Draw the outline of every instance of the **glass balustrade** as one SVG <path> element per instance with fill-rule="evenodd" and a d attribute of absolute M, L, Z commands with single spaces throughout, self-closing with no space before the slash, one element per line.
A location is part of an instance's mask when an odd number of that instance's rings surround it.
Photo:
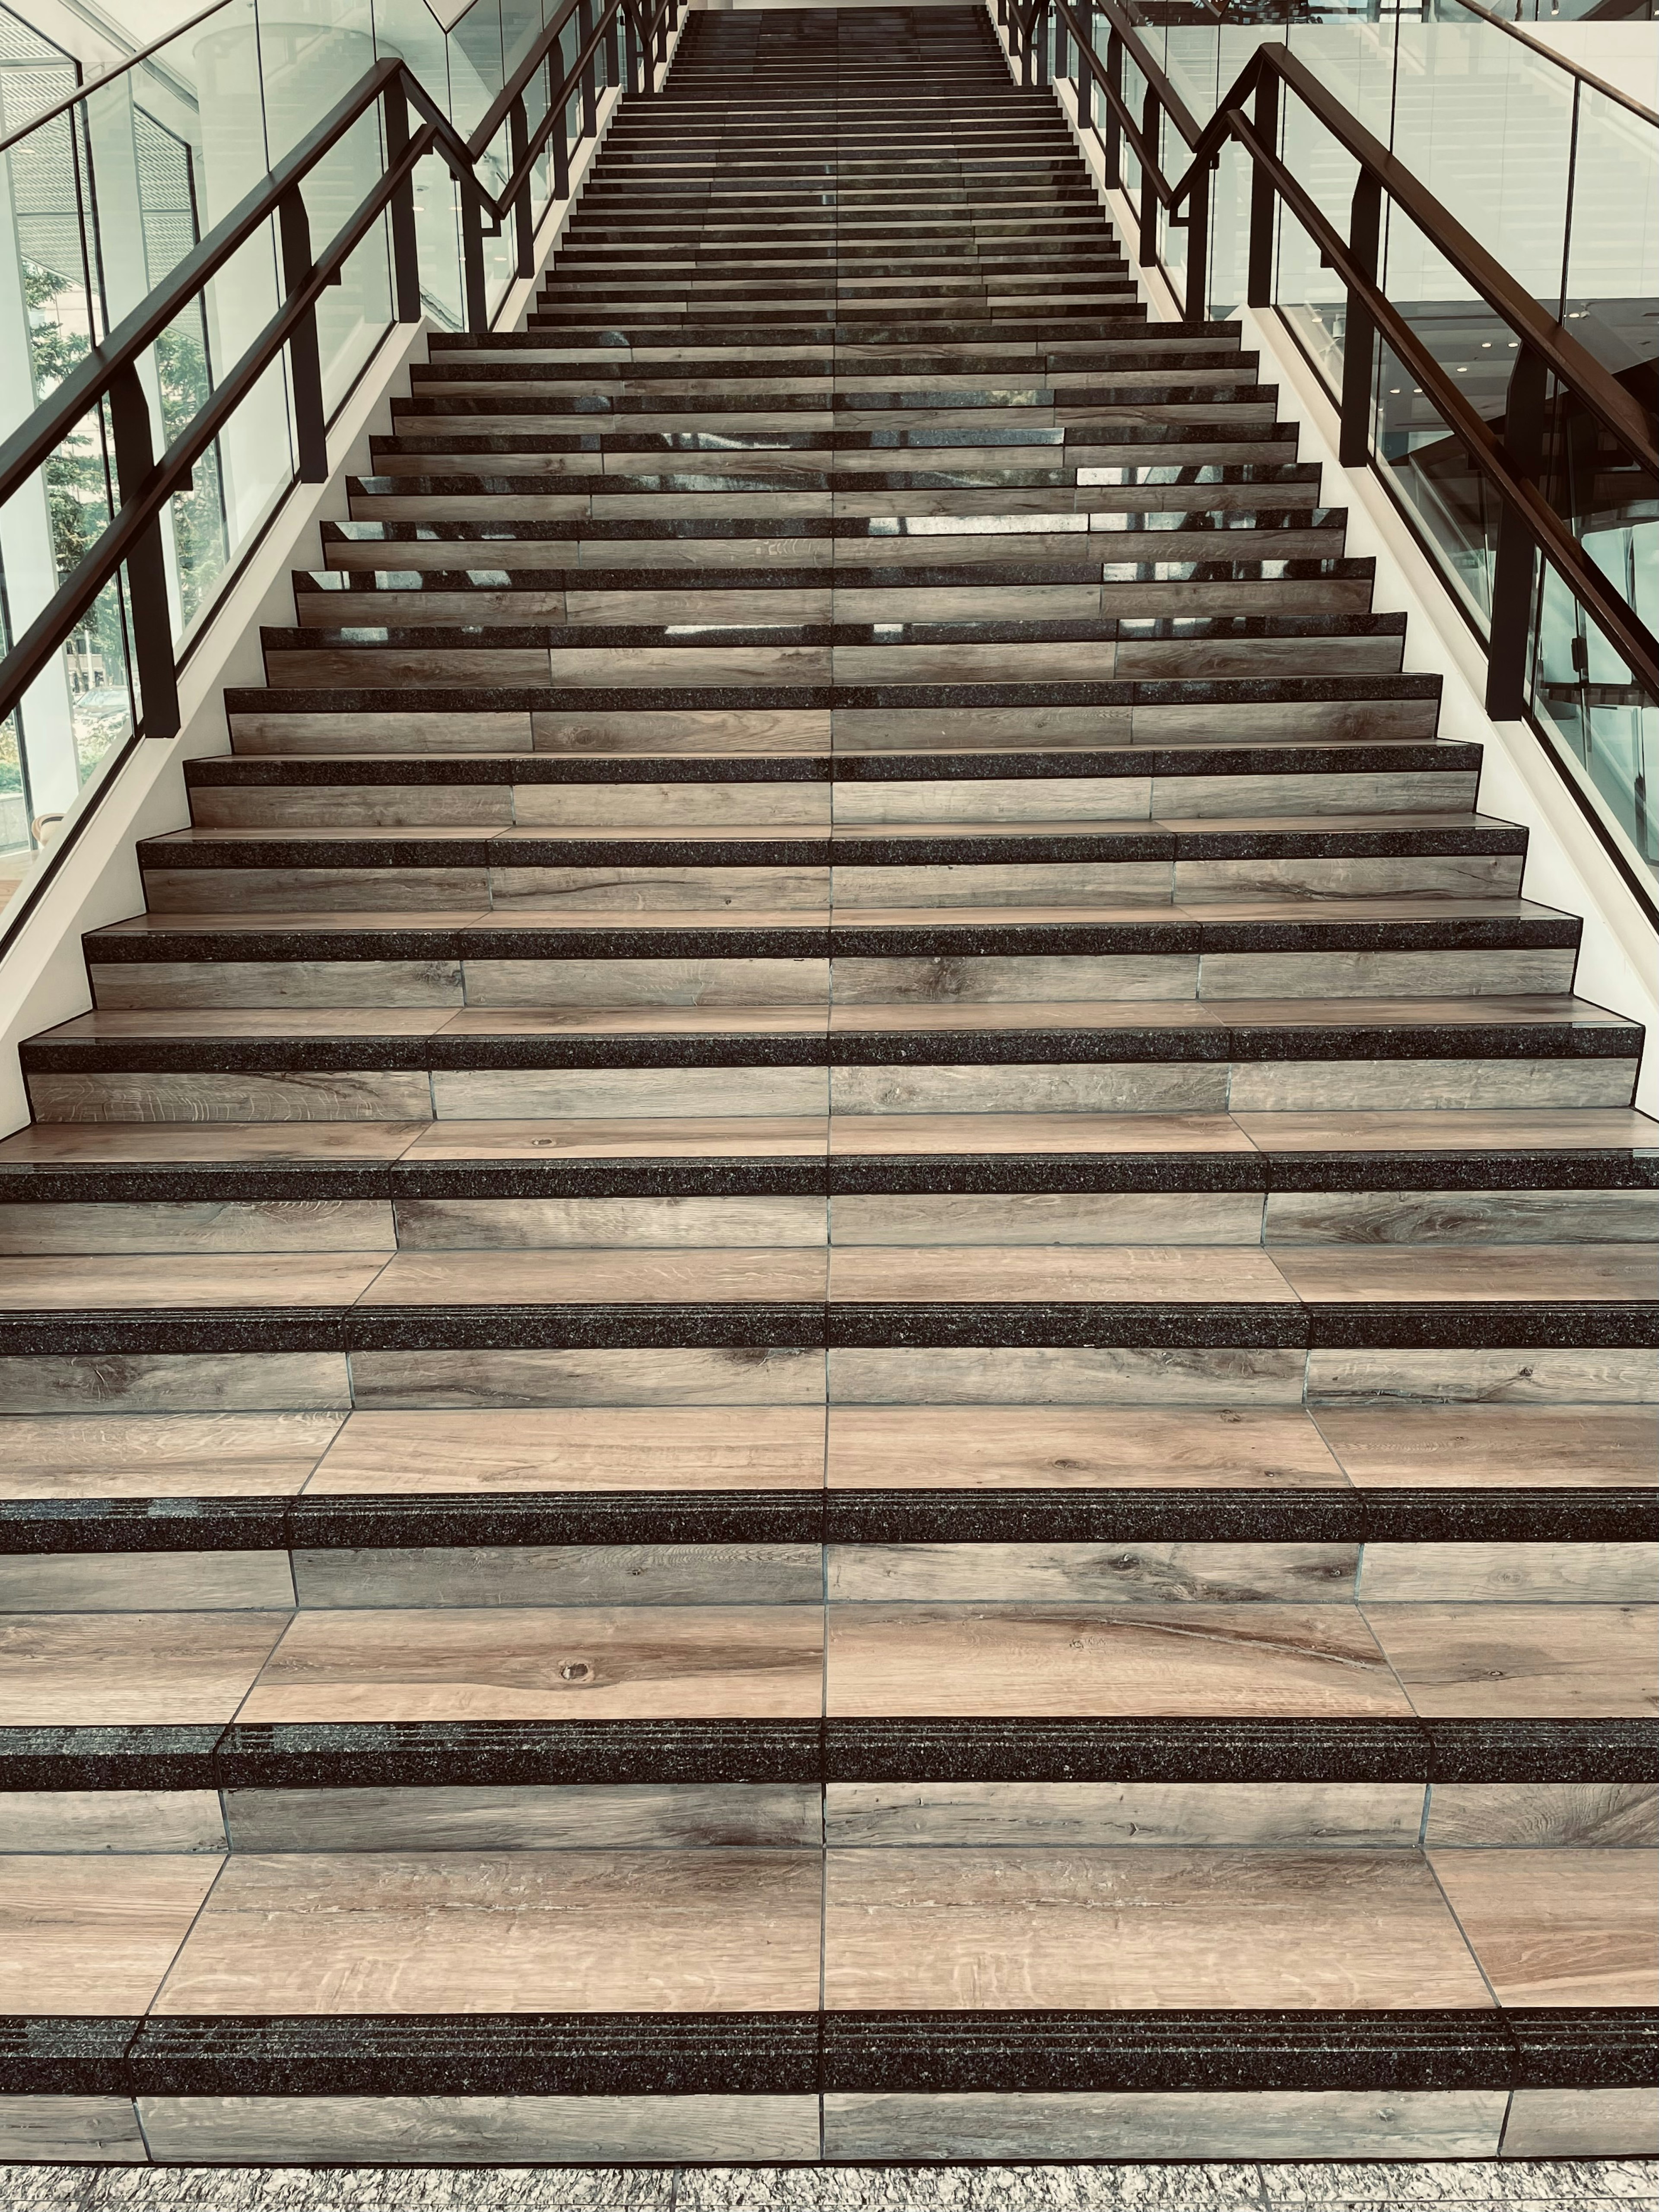
<path fill-rule="evenodd" d="M 1131 9 L 1141 41 L 1200 125 L 1208 122 L 1257 46 L 1285 45 L 1519 283 L 1651 413 L 1659 397 L 1659 124 L 1492 20 L 1498 12 L 1460 0 L 1415 0 L 1410 9 L 1285 0 L 1237 7 L 1220 0 L 1141 0 Z M 1651 869 L 1659 865 L 1647 804 L 1646 754 L 1659 743 L 1659 711 L 1553 569 L 1534 574 L 1529 709 Z M 1487 635 L 1499 514 L 1489 486 L 1404 363 L 1380 343 L 1374 356 L 1372 455 L 1379 472 L 1431 554 L 1476 635 Z M 1563 391 L 1547 392 L 1542 489 L 1587 554 L 1651 630 L 1659 620 L 1659 486 Z M 1519 339 L 1404 211 L 1384 194 L 1378 273 L 1386 295 L 1484 422 L 1502 431 Z M 1281 210 L 1275 242 L 1273 301 L 1333 394 L 1340 392 L 1346 323 L 1346 289 L 1302 227 Z M 1358 164 L 1309 109 L 1287 93 L 1281 101 L 1277 140 L 1284 162 L 1341 238 L 1347 239 Z M 1208 298 L 1212 316 L 1231 314 L 1245 296 L 1251 163 L 1230 143 L 1217 171 L 1208 240 Z M 1574 20 L 1556 42 L 1562 58 L 1595 73 L 1599 52 L 1620 89 L 1652 97 L 1659 40 L 1623 14 L 1618 21 Z M 1188 232 L 1159 213 L 1156 258 L 1179 296 L 1186 296 Z M 1185 143 L 1163 117 L 1157 149 L 1163 175 L 1172 181 L 1187 168 Z M 1125 98 L 1139 115 L 1146 82 L 1126 51 L 1121 64 Z M 1139 165 L 1123 146 L 1122 185 L 1139 208 Z M 1097 54 L 1109 59 L 1110 27 L 1097 9 L 1090 15 Z M 1569 0 L 1545 21 L 1585 19 L 1592 11 Z"/>
<path fill-rule="evenodd" d="M 401 56 L 465 138 L 471 133 L 556 9 L 556 0 L 483 0 L 434 11 L 422 0 L 224 0 L 76 98 L 77 65 L 0 3 L 0 228 L 16 250 L 0 253 L 0 436 L 14 431 L 101 338 L 167 278 L 194 246 L 385 56 Z M 130 667 L 130 616 L 118 579 L 0 731 L 0 854 L 43 841 L 110 750 L 130 737 L 142 712 Z M 295 479 L 295 456 L 286 360 L 276 361 L 195 468 L 191 489 L 169 501 L 161 536 L 175 643 L 184 652 L 216 593 Z M 0 507 L 0 650 L 9 650 L 108 522 L 118 495 L 107 410 L 88 413 L 33 481 Z M 282 291 L 273 223 L 253 234 L 139 362 L 158 452 L 182 428 L 277 308 Z M 346 397 L 394 318 L 385 222 L 362 240 L 316 309 L 325 409 L 331 416 Z M 464 322 L 460 230 L 454 180 L 441 161 L 426 158 L 414 173 L 422 303 L 440 327 Z M 368 112 L 305 181 L 303 197 L 313 243 L 329 240 L 383 171 L 379 108 Z M 496 312 L 514 280 L 511 225 L 483 241 L 487 302 Z M 484 182 L 496 191 L 511 172 L 506 125 L 483 161 Z M 578 18 L 572 17 L 551 59 L 555 87 L 578 51 Z M 526 94 L 531 127 L 545 113 L 550 78 L 540 70 Z M 552 163 L 543 158 L 532 191 L 537 220 L 549 205 Z M 574 100 L 566 118 L 568 144 L 580 122 Z M 602 44 L 596 82 L 607 82 Z"/>

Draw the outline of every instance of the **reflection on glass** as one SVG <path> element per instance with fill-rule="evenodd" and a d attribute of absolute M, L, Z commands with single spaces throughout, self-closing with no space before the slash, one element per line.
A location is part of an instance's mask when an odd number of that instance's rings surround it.
<path fill-rule="evenodd" d="M 21 133 L 0 155 L 0 229 L 9 226 L 15 252 L 0 253 L 0 436 L 15 428 L 108 331 L 136 308 L 381 58 L 400 56 L 464 137 L 471 134 L 556 12 L 554 0 L 227 0 L 54 113 L 81 81 L 76 64 L 0 0 L 0 139 Z M 33 817 L 62 811 L 95 764 L 134 726 L 126 627 L 118 581 L 112 586 L 0 732 L 0 853 L 29 846 Z M 210 612 L 216 592 L 293 483 L 295 459 L 287 365 L 280 359 L 267 370 L 163 513 L 162 546 L 175 643 L 182 647 Z M 117 490 L 107 422 L 93 410 L 0 513 L 0 650 L 26 630 L 107 523 Z M 284 287 L 275 224 L 252 235 L 137 364 L 158 453 L 178 438 L 277 310 Z M 388 228 L 383 219 L 362 240 L 316 307 L 325 410 L 337 409 L 393 319 Z M 459 197 L 447 167 L 428 157 L 413 179 L 422 309 L 441 327 L 460 328 L 465 319 Z M 368 112 L 307 176 L 302 192 L 313 252 L 334 238 L 384 167 L 379 110 Z M 486 306 L 497 311 L 517 275 L 512 224 L 483 241 Z M 573 19 L 550 62 L 524 89 L 532 130 L 578 49 Z M 506 124 L 480 163 L 485 181 L 497 190 L 512 171 Z M 546 210 L 553 183 L 550 148 L 538 162 L 532 213 Z M 580 125 L 579 100 L 565 117 L 568 147 Z M 602 46 L 595 75 L 602 88 L 611 74 Z"/>

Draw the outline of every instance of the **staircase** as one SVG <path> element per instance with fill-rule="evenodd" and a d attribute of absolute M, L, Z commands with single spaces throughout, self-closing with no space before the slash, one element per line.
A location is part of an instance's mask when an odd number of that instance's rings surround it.
<path fill-rule="evenodd" d="M 1572 993 L 1580 922 L 1523 896 L 1524 833 L 1475 811 L 1479 749 L 1437 738 L 1437 681 L 1417 673 L 1234 325 L 1152 325 L 1048 93 L 1014 88 L 984 15 L 965 8 L 696 15 L 662 97 L 626 101 L 525 332 L 436 338 L 251 689 L 227 695 L 231 751 L 191 763 L 191 826 L 141 847 L 148 910 L 84 940 L 96 1007 L 25 1048 L 35 1122 L 0 1146 L 2 1563 L 0 2155 L 236 2163 L 1547 2156 L 1640 2150 L 1653 2108 L 1653 1123 L 1631 1109 L 1640 1030 Z"/>

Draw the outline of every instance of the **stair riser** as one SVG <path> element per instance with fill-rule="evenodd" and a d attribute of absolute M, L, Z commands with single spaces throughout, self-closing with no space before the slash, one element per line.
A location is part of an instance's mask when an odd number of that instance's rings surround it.
<path fill-rule="evenodd" d="M 1184 1114 L 1295 1111 L 1629 1106 L 1636 1060 L 1560 1060 L 1330 1062 L 1284 1065 L 1016 1066 L 893 1069 L 750 1066 L 723 1068 L 340 1072 L 308 1073 L 32 1074 L 27 1082 L 36 1118 L 53 1121 L 154 1121 L 337 1120 L 487 1121 L 690 1115 L 715 1116 L 1036 1112 Z"/>
<path fill-rule="evenodd" d="M 821 1406 L 938 1407 L 1176 1405 L 1236 1410 L 1310 1407 L 1321 1417 L 1413 1406 L 1642 1408 L 1619 1462 L 1626 1482 L 1650 1477 L 1650 1407 L 1659 1401 L 1659 1358 L 1650 1351 L 1539 1346 L 1521 1349 L 1260 1349 L 1127 1346 L 969 1349 L 719 1347 L 470 1349 L 459 1352 L 311 1352 L 184 1351 L 0 1355 L 0 1413 L 91 1416 L 281 1410 L 344 1413 L 347 1410 Z M 1589 1474 L 1574 1413 L 1574 1439 L 1556 1453 L 1553 1480 Z M 296 1489 L 321 1450 L 288 1461 Z M 193 1463 L 185 1495 L 208 1488 Z"/>
<path fill-rule="evenodd" d="M 538 1008 L 696 1003 L 722 979 L 705 958 L 626 961 L 362 960 L 105 962 L 93 956 L 88 967 L 99 1006 L 484 1006 Z M 1216 954 L 1200 964 L 1187 956 L 1068 962 L 1072 987 L 1084 998 L 1404 997 L 1551 994 L 1570 990 L 1575 959 L 1570 949 L 1510 951 Z M 878 1003 L 1061 996 L 1067 987 L 1058 962 L 967 956 L 951 963 L 882 962 L 866 987 Z M 763 999 L 799 1003 L 807 963 L 790 961 L 787 976 L 774 969 L 757 986 Z M 726 1003 L 740 1002 L 750 989 L 750 963 L 732 963 Z"/>
<path fill-rule="evenodd" d="M 1659 1232 L 1659 1197 L 1635 1191 L 1383 1192 L 1314 1194 L 1240 1192 L 832 1198 L 427 1200 L 29 1204 L 0 1203 L 0 1255 L 534 1249 L 626 1244 L 672 1249 L 823 1243 L 826 1227 L 836 1243 L 1238 1245 L 1260 1241 L 1267 1247 L 1647 1243 Z"/>
<path fill-rule="evenodd" d="M 1354 1608 L 1409 1604 L 1646 1606 L 1659 1573 L 1659 1544 L 1364 1545 L 1334 1544 L 1182 1546 L 945 1544 L 898 1546 L 679 1543 L 654 1546 L 504 1545 L 448 1547 L 35 1553 L 0 1557 L 0 1619 L 8 1614 L 319 1613 L 409 1607 L 474 1613 L 488 1608 L 524 1608 L 526 1643 L 606 1646 L 605 1624 L 591 1617 L 545 1618 L 548 1608 L 725 1607 L 813 1609 L 828 1596 L 831 1700 L 839 1632 L 857 1640 L 860 1605 L 1137 1606 L 1206 1605 L 1328 1607 L 1346 1622 Z M 611 1718 L 601 1663 L 549 1705 L 573 1717 Z M 1387 1644 L 1394 1616 L 1382 1611 L 1366 1618 Z M 787 1710 L 799 1711 L 799 1680 L 788 1684 Z"/>
<path fill-rule="evenodd" d="M 690 621 L 739 623 L 1109 619 L 1146 615 L 1196 616 L 1368 613 L 1372 592 L 1370 579 L 1261 582 L 981 584 L 975 588 L 834 586 L 830 583 L 761 590 L 682 582 L 673 590 L 653 588 L 648 569 L 637 587 L 494 590 L 300 590 L 295 597 L 301 625 L 389 624 L 417 627 L 446 623 L 671 623 Z"/>
<path fill-rule="evenodd" d="M 713 1835 L 729 1845 L 767 1850 L 832 1845 L 970 1847 L 994 1840 L 1152 1850 L 1188 1845 L 1404 1850 L 1492 1847 L 1621 1848 L 1648 1841 L 1658 1791 L 1636 1784 L 1349 1783 L 1223 1784 L 798 1784 L 446 1785 L 315 1790 L 235 1787 L 220 1793 L 179 1790 L 12 1793 L 6 1803 L 7 1848 L 45 1851 L 535 1850 L 583 1844 L 638 1849 L 705 1846 Z"/>
<path fill-rule="evenodd" d="M 418 693 L 404 706 L 362 703 L 362 694 L 345 693 L 329 707 L 302 693 L 285 706 L 278 695 L 242 694 L 228 698 L 233 750 L 243 754 L 541 753 L 562 757 L 723 754 L 782 757 L 924 753 L 969 757 L 976 752 L 1093 751 L 1115 746 L 1215 748 L 1218 707 L 1153 702 L 1136 705 L 919 708 L 809 707 L 574 708 L 478 707 L 458 694 L 453 706 L 429 708 Z M 1225 702 L 1224 741 L 1228 746 L 1430 742 L 1437 719 L 1435 701 L 1410 697 L 1388 700 Z"/>
<path fill-rule="evenodd" d="M 1629 2088 L 1349 2089 L 1182 2092 L 919 2093 L 556 2094 L 496 2087 L 492 2094 L 298 2095 L 274 2094 L 21 2096 L 11 2136 L 0 2135 L 5 2154 L 37 2159 L 287 2166 L 354 2163 L 486 2166 L 640 2164 L 988 2161 L 1146 2160 L 1497 2159 L 1500 2145 L 1515 2160 L 1652 2154 L 1651 2091 Z"/>
<path fill-rule="evenodd" d="M 702 830 L 749 826 L 820 832 L 836 823 L 1136 821 L 1336 813 L 1397 816 L 1406 830 L 1423 813 L 1447 821 L 1468 813 L 1474 800 L 1475 777 L 1462 774 L 1316 774 L 1267 777 L 1048 777 L 832 785 L 825 781 L 563 783 L 308 783 L 296 767 L 292 783 L 194 784 L 190 799 L 198 828 L 341 829 L 466 827 L 483 832 L 514 825 L 579 831 L 587 827 Z"/>
<path fill-rule="evenodd" d="M 638 918 L 653 911 L 822 915 L 832 904 L 842 919 L 859 910 L 962 907 L 1066 909 L 1091 905 L 1144 908 L 1155 919 L 1172 902 L 1194 908 L 1254 895 L 1364 899 L 1405 895 L 1451 900 L 1517 896 L 1522 858 L 1500 854 L 1387 859 L 1184 862 L 1133 861 L 860 867 L 854 860 L 832 867 L 684 866 L 424 868 L 398 866 L 270 869 L 252 866 L 145 869 L 147 907 L 157 914 L 477 911 L 558 915 L 563 909 Z"/>

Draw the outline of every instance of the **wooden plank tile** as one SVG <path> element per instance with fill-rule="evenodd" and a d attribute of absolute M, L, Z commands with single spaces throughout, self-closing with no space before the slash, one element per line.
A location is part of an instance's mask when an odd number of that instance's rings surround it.
<path fill-rule="evenodd" d="M 589 1719 L 813 1717 L 822 1708 L 822 1609 L 797 1606 L 317 1612 L 302 1613 L 250 1692 L 240 1717 L 251 1722 L 289 1720 Z"/>
<path fill-rule="evenodd" d="M 1508 1300 L 1644 1302 L 1654 1297 L 1654 1272 L 1650 1253 L 1620 1245 L 1583 1247 L 1535 1245 L 1528 1247 L 1437 1248 L 1419 1246 L 1407 1251 L 1354 1253 L 1346 1249 L 1277 1248 L 1274 1261 L 1299 1297 L 1313 1302 Z"/>
<path fill-rule="evenodd" d="M 1636 1543 L 1369 1543 L 1358 1589 L 1362 1602 L 1539 1601 L 1643 1604 L 1659 1589 L 1659 1545 Z"/>
<path fill-rule="evenodd" d="M 818 2156 L 820 2133 L 817 2097 L 688 2093 L 661 2096 L 534 2095 L 216 2097 L 147 2097 L 139 2100 L 144 2136 L 156 2158 L 191 2165 L 429 2165 L 445 2167 L 718 2160 L 812 2162 Z M 666 2212 L 670 2174 L 635 2170 L 623 2185 L 630 2212 Z M 0 2148 L 4 2144 L 3 2100 L 0 2100 Z M 558 2187 L 586 2186 L 562 2178 Z"/>
<path fill-rule="evenodd" d="M 1431 1863 L 1500 2003 L 1514 2006 L 1652 2005 L 1659 2000 L 1659 1855 L 1642 1850 L 1524 1850 L 1431 1851 Z"/>
<path fill-rule="evenodd" d="M 830 1294 L 832 1301 L 929 1303 L 993 1302 L 1292 1304 L 1292 1296 L 1275 1263 L 1259 1251 L 1237 1248 L 1194 1249 L 1179 1247 L 995 1247 L 837 1248 L 830 1255 Z"/>
<path fill-rule="evenodd" d="M 816 1490 L 823 1480 L 824 1417 L 821 1407 L 786 1406 L 633 1407 L 618 1406 L 574 1408 L 551 1405 L 533 1409 L 354 1413 L 307 1487 L 313 1493 L 404 1495 L 412 1491 L 461 1494 L 526 1490 L 583 1491 Z"/>
<path fill-rule="evenodd" d="M 808 2009 L 817 2002 L 821 1875 L 817 1853 L 726 1850 L 236 1856 L 168 1974 L 154 2008 L 161 2015 L 384 2012 L 697 2012 Z"/>
<path fill-rule="evenodd" d="M 1137 1846 L 1244 1845 L 1291 1849 L 1416 1849 L 1422 1817 L 1424 1786 L 1412 1783 L 830 1783 L 824 1791 L 825 1840 L 843 1846 Z"/>
<path fill-rule="evenodd" d="M 1179 1607 L 977 1604 L 933 1607 L 864 1604 L 835 1607 L 830 1613 L 827 1697 L 830 1713 L 1013 1716 L 1150 1714 L 1259 1715 L 1401 1715 L 1410 1710 L 1362 1619 L 1347 1607 L 1196 1604 Z"/>
<path fill-rule="evenodd" d="M 135 2014 L 145 2012 L 225 1861 L 204 1855 L 18 1856 L 0 1856 L 0 2005 L 13 2014 Z"/>
<path fill-rule="evenodd" d="M 619 1249 L 607 1250 L 467 1253 L 399 1252 L 362 1297 L 364 1306 L 455 1305 L 815 1302 L 824 1297 L 825 1255 L 796 1249 L 663 1250 Z"/>
<path fill-rule="evenodd" d="M 831 2159 L 878 2160 L 1279 2160 L 1479 2159 L 1495 2156 L 1509 2099 L 1504 2090 L 1404 2091 L 1193 2091 L 1173 2092 L 835 2092 L 824 2098 L 824 2150 Z M 1229 2188 L 1233 2174 L 1249 2172 L 1225 2162 L 1202 2186 Z M 1175 2186 L 1195 2191 L 1200 2185 L 1182 2172 Z M 1290 2185 L 1306 2185 L 1304 2172 Z"/>
<path fill-rule="evenodd" d="M 1659 1845 L 1659 1784 L 1580 1784 L 1437 1783 L 1431 1790 L 1424 1841 L 1429 1848 L 1489 1846 L 1632 1848 Z"/>
<path fill-rule="evenodd" d="M 27 2164 L 52 2162 L 135 2165 L 148 2163 L 149 2154 L 131 2099 L 121 2097 L 0 2093 L 0 2159 Z"/>
<path fill-rule="evenodd" d="M 222 1853 L 227 1847 L 225 1826 L 217 1794 L 210 1790 L 7 1790 L 0 1793 L 0 1853 Z"/>
<path fill-rule="evenodd" d="M 64 1413 L 0 1418 L 0 1497 L 281 1495 L 297 1492 L 341 1427 L 342 1413 L 299 1411 L 266 1413 Z"/>
<path fill-rule="evenodd" d="M 1254 1850 L 834 1850 L 827 1854 L 825 2001 L 832 2009 L 1248 2007 L 1408 2009 L 1437 2005 L 1482 2008 L 1492 2000 L 1425 1863 L 1414 1854 Z"/>
<path fill-rule="evenodd" d="M 1369 1606 L 1365 1618 L 1419 1713 L 1437 1717 L 1516 1715 L 1540 1718 L 1649 1717 L 1659 1686 L 1654 1648 L 1659 1607 L 1630 1605 L 1560 1604 L 1407 1604 Z"/>
<path fill-rule="evenodd" d="M 1273 1410 L 1247 1403 L 1243 1406 L 1048 1405 L 833 1406 L 829 1414 L 828 1481 L 830 1488 L 890 1488 L 1342 1487 L 1342 1476 L 1313 1425 L 1301 1412 Z"/>
<path fill-rule="evenodd" d="M 1659 2108 L 1650 2088 L 1564 2089 L 1522 2088 L 1514 2093 L 1503 2142 L 1503 2155 L 1517 2159 L 1650 2157 L 1659 2154 Z"/>
<path fill-rule="evenodd" d="M 1347 1603 L 1353 1596 L 1359 1553 L 1357 1544 L 1113 1543 L 974 1543 L 842 1544 L 829 1546 L 824 1553 L 825 1590 L 830 1601 L 907 1603 L 1000 1602 L 1057 1604 L 1285 1601 Z"/>
<path fill-rule="evenodd" d="M 242 1851 L 507 1851 L 556 1849 L 817 1848 L 822 1839 L 820 1792 L 817 1784 L 706 1784 L 556 1785 L 537 1784 L 231 1790 L 224 1793 L 224 1820 L 234 1849 Z M 218 1801 L 210 1799 L 215 1821 L 219 1821 Z"/>
<path fill-rule="evenodd" d="M 368 1255 L 286 1255 L 178 1256 L 164 1255 L 43 1258 L 10 1262 L 0 1275 L 0 1308 L 7 1310 L 164 1308 L 339 1306 L 352 1304 L 376 1278 L 391 1254 Z"/>
<path fill-rule="evenodd" d="M 264 1612 L 13 1616 L 0 1626 L 0 1725 L 27 1726 L 225 1722 L 231 1718 L 289 1621 L 287 1614 Z"/>
<path fill-rule="evenodd" d="M 1321 1406 L 1316 1416 L 1320 1431 L 1355 1486 L 1650 1486 L 1659 1480 L 1655 1453 L 1656 1419 L 1651 1410 L 1613 1406 L 1534 1403 L 1401 1406 L 1371 1408 Z"/>

